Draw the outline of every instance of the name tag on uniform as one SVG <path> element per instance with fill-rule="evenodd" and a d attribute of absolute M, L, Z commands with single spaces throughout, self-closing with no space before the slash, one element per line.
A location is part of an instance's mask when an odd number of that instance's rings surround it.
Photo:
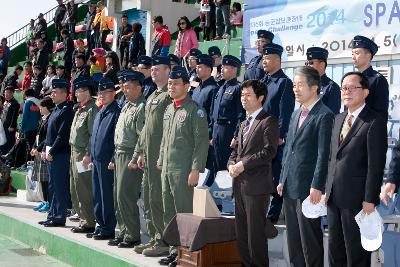
<path fill-rule="evenodd" d="M 86 118 L 86 117 L 88 113 L 85 111 L 80 114 L 80 118 L 82 118 L 82 119 Z"/>
<path fill-rule="evenodd" d="M 164 114 L 164 115 L 163 119 L 166 120 L 170 119 L 171 115 L 169 114 Z"/>
<path fill-rule="evenodd" d="M 158 105 L 160 100 L 158 99 L 153 99 L 151 103 L 153 105 Z"/>

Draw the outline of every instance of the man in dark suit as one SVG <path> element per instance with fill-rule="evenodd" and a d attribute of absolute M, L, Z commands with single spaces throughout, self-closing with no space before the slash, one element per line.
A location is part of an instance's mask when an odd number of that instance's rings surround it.
<path fill-rule="evenodd" d="M 326 200 L 328 211 L 329 244 L 328 248 L 329 262 L 330 266 L 370 266 L 370 259 L 371 253 L 362 248 L 359 228 L 354 217 L 360 210 L 368 214 L 375 210 L 375 206 L 379 204 L 379 195 L 386 158 L 387 142 L 386 123 L 378 113 L 364 103 L 369 93 L 368 86 L 368 79 L 359 72 L 351 72 L 344 75 L 341 84 L 341 92 L 343 103 L 347 107 L 347 111 L 336 116 L 332 132 L 326 191 Z"/>
<path fill-rule="evenodd" d="M 279 136 L 279 128 L 277 119 L 265 111 L 262 106 L 266 97 L 267 91 L 265 85 L 261 82 L 257 80 L 248 80 L 243 83 L 241 87 L 241 102 L 247 114 L 247 119 L 241 124 L 238 137 L 238 144 L 234 148 L 232 152 L 227 165 L 230 174 L 233 178 L 233 192 L 235 196 L 235 216 L 237 244 L 242 266 L 269 266 L 267 237 L 265 233 L 267 220 L 265 207 L 269 204 L 269 194 L 274 191 L 272 179 L 272 160 L 275 156 L 277 148 Z"/>
<path fill-rule="evenodd" d="M 305 217 L 302 213 L 302 203 L 308 196 L 313 204 L 319 203 L 324 190 L 328 166 L 328 159 L 332 125 L 334 120 L 334 113 L 324 104 L 319 96 L 321 88 L 320 76 L 317 70 L 311 67 L 299 67 L 295 72 L 293 89 L 296 100 L 302 105 L 292 115 L 287 136 L 283 159 L 283 165 L 279 184 L 277 190 L 279 194 L 283 196 L 283 201 L 287 229 L 289 256 L 291 265 L 296 267 L 307 266 L 324 266 L 323 234 L 321 228 L 321 218 L 312 219 Z"/>
<path fill-rule="evenodd" d="M 388 179 L 387 177 L 386 184 L 381 188 L 381 192 L 380 197 L 384 204 L 388 206 L 388 201 L 386 197 L 388 194 L 391 198 L 400 184 L 400 141 L 397 141 L 395 146 L 393 147 L 392 152 L 392 157 L 389 166 Z"/>

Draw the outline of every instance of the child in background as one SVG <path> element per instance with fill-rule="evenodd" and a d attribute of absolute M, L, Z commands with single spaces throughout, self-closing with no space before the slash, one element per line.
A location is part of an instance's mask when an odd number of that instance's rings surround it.
<path fill-rule="evenodd" d="M 101 72 L 104 72 L 105 70 L 105 60 L 106 50 L 102 48 L 96 48 L 92 50 L 92 51 L 97 60 L 96 62 L 97 64 L 100 68 Z"/>
<path fill-rule="evenodd" d="M 100 67 L 97 63 L 97 58 L 95 56 L 91 56 L 89 59 L 90 71 L 90 75 L 95 81 L 97 76 L 96 74 L 100 73 L 102 76 L 102 72 Z"/>

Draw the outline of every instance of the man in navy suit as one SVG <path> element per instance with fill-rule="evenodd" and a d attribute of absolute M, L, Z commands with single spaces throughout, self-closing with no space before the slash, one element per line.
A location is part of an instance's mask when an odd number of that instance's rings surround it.
<path fill-rule="evenodd" d="M 347 111 L 336 116 L 332 132 L 326 189 L 326 200 L 328 211 L 328 227 L 329 233 L 328 246 L 329 266 L 370 266 L 371 252 L 364 250 L 361 244 L 361 239 L 359 229 L 354 216 L 362 210 L 366 214 L 373 212 L 379 203 L 379 195 L 382 182 L 384 168 L 386 159 L 387 141 L 386 123 L 382 117 L 365 103 L 369 93 L 368 80 L 361 72 L 351 72 L 344 75 L 341 84 L 341 92 L 343 103 L 347 107 Z"/>
<path fill-rule="evenodd" d="M 277 189 L 278 193 L 283 196 L 283 201 L 287 230 L 289 257 L 291 265 L 296 267 L 307 266 L 324 266 L 323 234 L 320 226 L 321 218 L 309 219 L 302 214 L 302 203 L 308 196 L 313 204 L 319 203 L 324 190 L 326 180 L 331 132 L 334 116 L 330 109 L 324 104 L 319 96 L 321 88 L 320 74 L 313 67 L 299 67 L 295 72 L 293 89 L 296 100 L 302 106 L 294 112 L 291 119 L 285 145 L 280 183 Z"/>
<path fill-rule="evenodd" d="M 278 185 L 280 176 L 284 144 L 289 125 L 291 115 L 294 109 L 295 101 L 292 88 L 293 86 L 292 81 L 286 76 L 281 68 L 281 56 L 284 49 L 279 45 L 270 43 L 266 45 L 264 49 L 263 66 L 265 72 L 267 73 L 262 80 L 267 86 L 268 93 L 265 102 L 263 106 L 266 111 L 274 116 L 278 119 L 280 132 L 278 150 L 272 164 L 273 179 L 275 187 Z M 282 206 L 283 199 L 274 191 L 268 216 L 268 217 L 274 224 L 278 221 Z"/>

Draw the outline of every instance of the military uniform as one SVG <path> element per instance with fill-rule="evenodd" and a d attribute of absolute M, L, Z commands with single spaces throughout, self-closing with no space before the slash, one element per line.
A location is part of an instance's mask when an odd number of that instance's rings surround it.
<path fill-rule="evenodd" d="M 114 133 L 117 120 L 119 116 L 120 110 L 118 104 L 115 100 L 107 106 L 102 108 L 97 114 L 95 118 L 91 139 L 91 158 L 93 165 L 92 179 L 94 200 L 93 199 L 95 219 L 98 225 L 94 233 L 94 237 L 97 236 L 108 237 L 112 238 L 115 232 L 116 220 L 114 209 L 113 192 L 114 176 L 112 171 L 108 169 L 108 165 L 112 158 L 115 150 L 114 141 Z M 107 89 L 114 89 L 114 85 L 112 81 L 104 77 L 99 84 L 99 91 Z"/>
<path fill-rule="evenodd" d="M 279 124 L 280 134 L 279 138 L 285 140 L 288 129 L 290 120 L 295 104 L 295 99 L 293 91 L 293 83 L 284 73 L 282 69 L 281 69 L 271 75 L 267 74 L 262 80 L 267 86 L 268 94 L 265 102 L 263 106 L 266 112 L 278 118 Z M 282 160 L 284 144 L 278 146 L 277 154 L 272 162 L 272 166 L 273 180 L 275 187 L 279 184 L 279 181 L 282 164 Z M 268 215 L 269 218 L 274 222 L 278 220 L 280 214 L 283 201 L 282 197 L 275 193 L 273 193 L 273 197 Z M 280 46 L 275 44 L 267 44 L 265 48 L 264 54 L 278 54 L 280 57 L 284 49 Z"/>
<path fill-rule="evenodd" d="M 194 89 L 197 87 L 200 80 L 197 75 L 196 68 L 189 70 L 188 77 L 189 75 L 189 81 L 190 85 L 189 94 L 192 95 Z M 193 48 L 191 50 L 190 48 L 189 55 L 191 57 L 195 57 L 197 61 L 197 59 L 202 53 L 199 49 Z"/>
<path fill-rule="evenodd" d="M 50 208 L 47 219 L 53 225 L 45 224 L 45 226 L 55 226 L 55 224 L 65 224 L 66 220 L 67 208 L 71 202 L 69 188 L 70 188 L 69 181 L 70 147 L 68 143 L 73 115 L 72 106 L 65 101 L 57 105 L 49 117 L 45 143 L 49 154 L 53 159 L 48 162 L 49 182 L 49 198 Z M 66 80 L 54 79 L 52 82 L 52 88 L 62 88 L 68 91 L 69 84 Z"/>
<path fill-rule="evenodd" d="M 128 245 L 131 243 L 140 243 L 140 217 L 137 203 L 140 193 L 143 172 L 139 169 L 132 170 L 128 169 L 128 165 L 131 160 L 144 123 L 144 115 L 145 99 L 142 94 L 134 101 L 128 101 L 122 109 L 116 125 L 114 140 L 115 145 L 114 168 L 114 206 L 117 220 L 120 230 L 119 236 L 116 238 L 124 242 Z M 138 80 L 142 83 L 144 78 L 143 74 L 139 72 L 135 72 L 132 74 L 126 74 L 124 80 Z"/>
<path fill-rule="evenodd" d="M 98 109 L 93 98 L 92 98 L 86 103 L 81 103 L 78 109 L 75 113 L 71 128 L 71 132 L 69 140 L 71 147 L 70 176 L 71 181 L 70 184 L 71 198 L 74 209 L 76 210 L 80 218 L 80 226 L 84 228 L 95 228 L 95 220 L 93 210 L 92 174 L 91 171 L 88 171 L 79 173 L 77 167 L 76 163 L 82 161 L 84 156 L 90 156 L 90 139 L 93 127 L 94 119 L 98 111 Z M 90 84 L 87 84 L 88 79 L 82 78 L 74 80 L 75 91 L 79 88 L 90 86 Z"/>
<path fill-rule="evenodd" d="M 212 76 L 213 74 L 215 80 L 219 86 L 222 86 L 225 81 L 222 78 L 221 72 L 222 70 L 222 64 L 216 66 L 216 74 L 212 73 Z M 221 57 L 221 50 L 216 46 L 210 46 L 208 50 L 208 55 L 214 58 L 215 60 L 214 56 L 218 56 Z"/>
<path fill-rule="evenodd" d="M 143 96 L 145 97 L 146 101 L 152 93 L 157 89 L 157 85 L 153 82 L 151 77 L 148 77 L 147 79 L 146 77 L 143 83 Z"/>

